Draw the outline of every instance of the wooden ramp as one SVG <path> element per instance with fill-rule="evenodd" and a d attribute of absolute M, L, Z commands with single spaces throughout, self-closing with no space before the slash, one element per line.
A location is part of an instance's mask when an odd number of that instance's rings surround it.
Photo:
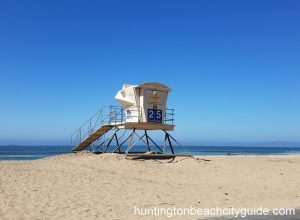
<path fill-rule="evenodd" d="M 133 160 L 144 159 L 171 159 L 177 157 L 194 157 L 190 154 L 149 154 L 145 153 L 141 154 L 129 153 L 125 155 L 127 156 L 125 157 L 132 157 Z"/>
<path fill-rule="evenodd" d="M 103 125 L 97 130 L 93 133 L 91 134 L 84 140 L 78 145 L 73 148 L 72 151 L 81 151 L 83 150 L 96 140 L 106 133 L 114 127 L 114 125 Z"/>

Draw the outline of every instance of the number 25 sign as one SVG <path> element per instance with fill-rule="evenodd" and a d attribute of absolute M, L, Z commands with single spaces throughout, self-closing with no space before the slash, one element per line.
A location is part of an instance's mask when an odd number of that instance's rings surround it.
<path fill-rule="evenodd" d="M 148 109 L 148 122 L 162 123 L 162 110 L 156 109 Z"/>

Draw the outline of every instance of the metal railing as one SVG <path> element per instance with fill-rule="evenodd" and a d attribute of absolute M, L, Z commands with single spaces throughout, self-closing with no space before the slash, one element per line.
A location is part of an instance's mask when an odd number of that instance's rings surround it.
<path fill-rule="evenodd" d="M 174 116 L 175 116 L 174 109 L 166 109 L 166 111 L 164 119 L 164 124 L 167 124 L 174 125 L 174 119 L 175 121 Z"/>
<path fill-rule="evenodd" d="M 91 134 L 98 130 L 101 126 L 106 125 L 121 125 L 125 123 L 127 119 L 138 118 L 134 121 L 138 122 L 143 121 L 143 113 L 140 106 L 136 107 L 130 109 L 131 113 L 130 115 L 126 114 L 124 109 L 120 106 L 103 106 L 99 111 L 95 113 L 92 117 L 79 127 L 76 131 L 71 134 L 71 142 L 72 146 L 76 146 L 80 144 L 84 140 L 88 138 Z M 163 124 L 174 125 L 174 109 L 167 109 L 163 120 Z"/>
<path fill-rule="evenodd" d="M 93 133 L 102 126 L 105 125 L 113 125 L 120 124 L 124 122 L 124 111 L 122 107 L 118 106 L 103 106 L 99 111 L 95 113 L 92 117 L 79 127 L 76 131 L 72 133 L 71 138 L 71 142 L 72 146 L 76 146 L 91 135 Z"/>

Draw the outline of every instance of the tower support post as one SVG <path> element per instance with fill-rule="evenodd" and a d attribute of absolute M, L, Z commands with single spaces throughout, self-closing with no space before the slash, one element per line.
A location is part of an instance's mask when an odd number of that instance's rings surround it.
<path fill-rule="evenodd" d="M 122 130 L 121 128 L 117 128 L 110 137 L 102 141 L 99 146 L 95 148 L 94 152 L 98 152 L 96 150 L 101 147 L 103 148 L 100 152 L 104 153 L 108 152 L 109 147 L 113 145 L 114 142 L 115 144 L 113 150 L 109 152 L 115 153 L 118 152 L 118 153 L 122 153 L 121 148 L 127 142 L 127 146 L 125 152 L 126 154 L 130 154 L 130 152 L 135 145 L 140 142 L 144 142 L 143 143 L 146 147 L 146 151 L 150 152 L 151 151 L 152 151 L 157 154 L 167 155 L 170 154 L 175 155 L 174 144 L 181 146 L 177 140 L 173 137 L 165 130 L 160 130 L 164 132 L 164 140 L 161 146 L 161 147 L 152 139 L 148 132 L 148 130 L 139 130 L 139 131 L 143 131 L 143 133 L 139 132 L 135 128 L 131 129 L 125 129 L 125 130 L 124 134 L 118 136 L 118 131 Z M 131 131 L 128 136 L 123 137 L 127 130 L 131 130 Z"/>

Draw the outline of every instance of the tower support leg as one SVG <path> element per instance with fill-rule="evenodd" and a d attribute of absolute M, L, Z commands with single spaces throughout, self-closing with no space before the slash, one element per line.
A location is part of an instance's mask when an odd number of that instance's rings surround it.
<path fill-rule="evenodd" d="M 131 136 L 130 134 L 122 143 L 121 141 L 121 144 L 115 148 L 112 152 L 113 153 L 115 153 L 118 149 L 120 153 L 121 149 L 121 146 L 123 146 L 123 144 L 127 142 Z"/>
<path fill-rule="evenodd" d="M 147 145 L 148 151 L 151 151 L 151 147 L 150 146 L 148 137 L 147 130 L 143 131 L 145 132 L 145 134 Z"/>
<path fill-rule="evenodd" d="M 98 147 L 98 148 L 104 145 L 106 146 L 101 149 L 102 153 L 104 153 L 108 151 L 108 149 L 112 144 L 115 138 L 115 140 L 116 144 L 111 152 L 113 153 L 117 152 L 121 153 L 121 148 L 125 143 L 129 143 L 128 144 L 127 148 L 125 152 L 127 155 L 131 149 L 139 142 L 141 141 L 146 145 L 147 149 L 147 151 L 151 151 L 152 150 L 156 153 L 161 154 L 168 154 L 168 152 L 172 154 L 175 154 L 174 147 L 174 143 L 182 147 L 175 138 L 170 135 L 167 131 L 163 130 L 164 134 L 164 140 L 161 148 L 150 136 L 149 137 L 148 130 L 141 130 L 145 132 L 141 134 L 137 132 L 138 131 L 134 128 L 130 134 L 124 139 L 123 138 L 123 137 L 125 133 L 119 137 L 118 136 L 117 134 L 120 129 L 116 129 L 110 137 L 102 142 Z M 156 150 L 152 149 L 155 148 L 156 146 Z M 133 137 L 136 136 L 136 138 Z"/>
<path fill-rule="evenodd" d="M 118 128 L 109 139 L 109 140 L 104 150 L 103 149 L 103 153 L 105 153 L 110 145 L 112 141 L 115 137 L 117 138 L 116 134 L 119 130 Z"/>

